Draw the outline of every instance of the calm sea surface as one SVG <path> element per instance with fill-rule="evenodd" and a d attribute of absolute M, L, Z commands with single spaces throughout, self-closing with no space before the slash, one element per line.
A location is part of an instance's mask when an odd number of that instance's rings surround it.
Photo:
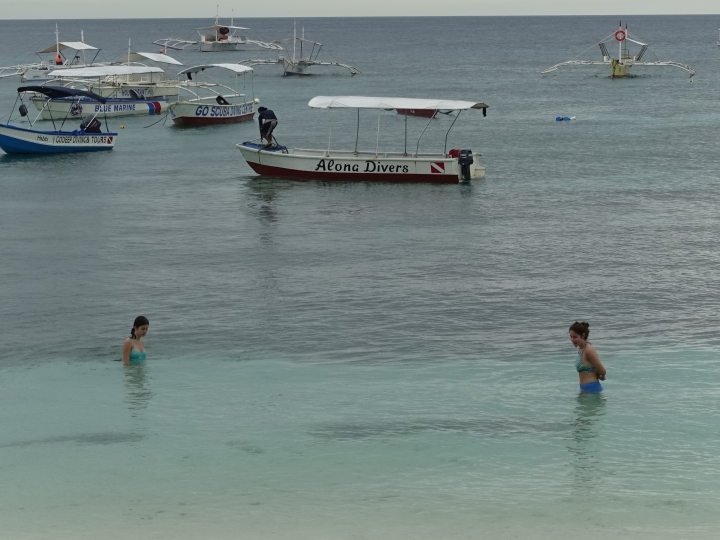
<path fill-rule="evenodd" d="M 615 17 L 298 19 L 309 38 L 325 43 L 333 56 L 364 71 L 362 76 L 318 69 L 316 77 L 284 79 L 277 66 L 258 67 L 254 79 L 237 84 L 279 114 L 278 140 L 289 146 L 326 146 L 330 113 L 306 107 L 315 95 L 375 95 L 480 100 L 490 104 L 487 119 L 475 110 L 460 115 L 448 145 L 482 151 L 488 177 L 469 186 L 298 183 L 258 178 L 244 162 L 234 143 L 258 137 L 256 123 L 180 130 L 154 116 L 110 120 L 111 127 L 123 126 L 114 152 L 91 155 L 0 157 L 0 518 L 3 536 L 15 539 L 456 539 L 710 539 L 720 529 L 720 341 L 717 334 L 720 281 L 720 137 L 718 16 L 699 17 L 631 17 L 629 30 L 652 45 L 660 56 L 696 67 L 694 83 L 679 69 L 647 68 L 628 80 L 612 80 L 592 67 L 539 75 L 545 67 L 571 58 L 617 28 Z M 117 60 L 131 41 L 134 50 L 156 52 L 153 40 L 171 35 L 189 38 L 210 20 L 58 21 L 61 39 L 101 46 L 100 60 Z M 610 373 L 601 399 L 579 398 L 567 326 L 580 318 L 591 321 L 591 337 Z M 0 21 L 0 65 L 33 61 L 32 52 L 53 44 L 55 21 Z M 125 369 L 116 361 L 135 315 L 151 319 L 145 365 Z M 270 40 L 292 35 L 291 19 L 244 19 L 252 38 Z M 353 148 L 355 111 L 332 112 L 333 148 Z M 264 51 L 211 54 L 170 52 L 186 65 L 272 56 Z M 379 144 L 394 151 L 403 149 L 404 120 L 384 111 Z M 451 117 L 435 120 L 421 141 L 420 151 L 440 150 Z M 378 115 L 362 113 L 360 148 L 374 149 Z M 0 79 L 0 117 L 10 111 L 19 79 Z M 411 117 L 408 127 L 412 146 L 427 122 Z M 577 116 L 571 123 L 554 122 L 557 115 Z"/>

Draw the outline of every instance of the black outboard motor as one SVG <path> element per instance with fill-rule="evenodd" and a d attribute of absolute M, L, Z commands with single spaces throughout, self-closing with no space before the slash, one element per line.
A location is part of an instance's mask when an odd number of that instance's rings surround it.
<path fill-rule="evenodd" d="M 472 150 L 466 150 L 460 150 L 458 153 L 458 162 L 461 168 L 461 180 L 465 181 L 469 181 L 471 177 L 470 167 L 474 162 Z"/>
<path fill-rule="evenodd" d="M 101 133 L 101 123 L 96 117 L 92 116 L 88 116 L 88 117 L 84 119 L 79 128 L 86 133 Z"/>

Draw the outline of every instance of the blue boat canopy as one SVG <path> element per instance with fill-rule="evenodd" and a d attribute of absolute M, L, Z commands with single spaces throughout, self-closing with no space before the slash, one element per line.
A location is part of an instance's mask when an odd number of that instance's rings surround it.
<path fill-rule="evenodd" d="M 28 92 L 35 92 L 43 94 L 52 99 L 67 97 L 76 97 L 74 96 L 86 97 L 104 104 L 106 102 L 106 98 L 92 92 L 70 88 L 63 87 L 43 86 L 26 86 L 17 88 L 17 93 Z"/>

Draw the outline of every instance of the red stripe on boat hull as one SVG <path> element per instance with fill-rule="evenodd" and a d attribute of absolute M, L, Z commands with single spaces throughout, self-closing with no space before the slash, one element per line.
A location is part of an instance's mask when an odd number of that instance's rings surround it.
<path fill-rule="evenodd" d="M 249 121 L 253 119 L 254 113 L 250 113 L 244 115 L 229 117 L 177 117 L 172 119 L 174 124 L 180 126 L 200 126 L 220 124 L 238 123 L 245 121 Z"/>
<path fill-rule="evenodd" d="M 444 183 L 455 184 L 459 183 L 459 178 L 454 175 L 426 174 L 390 174 L 333 172 L 305 171 L 265 165 L 252 162 L 247 163 L 257 173 L 264 176 L 302 180 L 360 181 L 403 183 Z"/>

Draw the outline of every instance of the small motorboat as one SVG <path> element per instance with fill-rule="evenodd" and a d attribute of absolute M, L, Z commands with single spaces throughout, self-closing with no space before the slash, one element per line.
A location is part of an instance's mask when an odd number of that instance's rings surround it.
<path fill-rule="evenodd" d="M 482 153 L 459 149 L 447 150 L 447 136 L 463 110 L 481 109 L 484 116 L 488 107 L 485 103 L 465 101 L 384 97 L 346 96 L 317 96 L 307 104 L 313 108 L 328 109 L 357 108 L 358 125 L 355 150 L 331 150 L 331 137 L 326 149 L 311 149 L 289 148 L 275 144 L 268 147 L 255 141 L 247 141 L 236 145 L 251 168 L 260 175 L 294 179 L 338 180 L 345 181 L 366 181 L 452 183 L 484 178 L 486 169 L 478 162 Z M 358 151 L 360 109 L 376 109 L 378 113 L 378 142 L 380 127 L 380 115 L 383 110 L 409 109 L 416 110 L 436 111 L 440 110 L 459 111 L 449 124 L 443 152 L 419 153 L 419 147 L 422 136 L 435 115 L 429 115 L 430 119 L 418 138 L 415 151 L 408 151 L 407 124 L 409 116 L 405 115 L 405 152 L 384 152 L 377 147 L 374 151 Z"/>
<path fill-rule="evenodd" d="M 168 107 L 173 123 L 178 126 L 200 126 L 233 123 L 252 120 L 255 113 L 255 107 L 260 101 L 254 98 L 249 100 L 245 99 L 245 95 L 230 87 L 216 82 L 206 82 L 193 80 L 193 76 L 206 70 L 216 68 L 228 70 L 235 73 L 237 86 L 237 76 L 252 73 L 252 68 L 243 65 L 218 63 L 220 64 L 205 64 L 192 67 L 179 72 L 178 76 L 185 75 L 188 80 L 183 82 L 178 88 L 191 96 L 171 103 Z"/>
<path fill-rule="evenodd" d="M 105 98 L 91 92 L 76 89 L 50 86 L 26 86 L 17 89 L 18 96 L 6 124 L 0 124 L 0 148 L 9 154 L 47 154 L 113 150 L 117 133 L 111 132 L 106 128 L 104 132 L 97 113 L 86 116 L 75 130 L 63 129 L 67 120 L 72 117 L 67 113 L 63 118 L 51 118 L 54 130 L 39 130 L 33 126 L 43 112 L 41 111 L 34 120 L 30 120 L 24 98 L 28 94 L 41 94 L 46 96 L 49 102 L 55 99 L 64 99 L 72 97 L 78 101 L 83 98 L 89 98 L 94 101 L 105 103 Z M 14 112 L 18 112 L 15 122 L 28 123 L 29 127 L 12 124 Z"/>

